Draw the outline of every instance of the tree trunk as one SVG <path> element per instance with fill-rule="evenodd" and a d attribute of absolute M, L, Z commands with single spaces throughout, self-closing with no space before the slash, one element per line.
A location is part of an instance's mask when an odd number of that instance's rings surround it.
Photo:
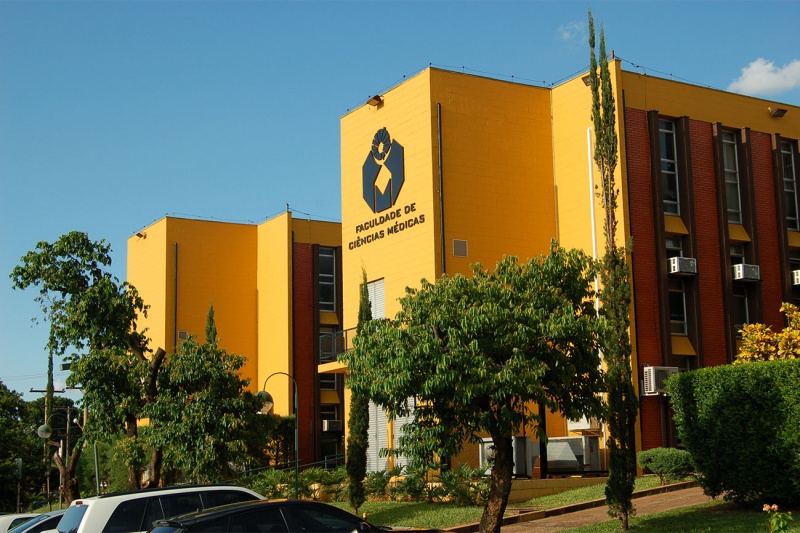
<path fill-rule="evenodd" d="M 491 473 L 491 478 L 488 501 L 481 518 L 479 529 L 480 533 L 500 533 L 503 517 L 510 494 L 513 470 L 513 456 L 512 437 L 508 435 L 501 436 L 491 435 L 495 449 L 495 461 Z"/>
<path fill-rule="evenodd" d="M 141 487 L 140 470 L 140 466 L 129 460 L 127 467 L 127 476 L 128 490 L 139 490 Z M 138 429 L 136 417 L 132 416 L 126 420 L 126 439 L 136 439 L 138 436 Z"/>
<path fill-rule="evenodd" d="M 148 487 L 158 487 L 161 483 L 163 459 L 163 451 L 157 448 L 153 448 L 151 453 L 150 470 L 151 474 L 147 484 Z"/>
<path fill-rule="evenodd" d="M 61 477 L 62 483 L 59 489 L 61 496 L 68 506 L 74 500 L 80 498 L 80 489 L 76 475 L 77 466 L 82 452 L 82 445 L 75 445 L 69 458 L 68 466 L 64 464 L 62 459 L 56 451 L 53 456 L 54 461 L 59 471 Z"/>

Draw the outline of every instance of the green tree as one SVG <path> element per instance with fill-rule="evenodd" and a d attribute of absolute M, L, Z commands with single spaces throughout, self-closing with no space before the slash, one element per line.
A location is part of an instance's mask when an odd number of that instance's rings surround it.
<path fill-rule="evenodd" d="M 256 424 L 260 402 L 246 389 L 250 379 L 242 379 L 238 373 L 246 361 L 244 356 L 229 353 L 217 346 L 216 337 L 212 336 L 212 342 L 198 343 L 195 336 L 190 336 L 178 345 L 178 351 L 169 358 L 158 378 L 159 395 L 156 400 L 145 407 L 144 414 L 152 419 L 146 431 L 147 440 L 155 447 L 163 450 L 165 462 L 180 470 L 191 481 L 201 483 L 218 482 L 233 476 L 235 466 L 246 462 L 250 427 Z M 213 311 L 210 307 L 207 321 L 215 331 Z"/>
<path fill-rule="evenodd" d="M 138 316 L 146 314 L 146 307 L 133 286 L 121 282 L 108 271 L 111 264 L 110 247 L 105 241 L 91 241 L 86 233 L 74 231 L 62 236 L 53 243 L 43 241 L 21 258 L 21 262 L 11 273 L 14 288 L 25 289 L 35 286 L 40 291 L 35 298 L 51 328 L 47 347 L 50 354 L 75 359 L 68 383 L 84 388 L 84 400 L 92 413 L 85 431 L 93 437 L 117 435 L 123 426 L 127 439 L 123 441 L 128 469 L 129 488 L 138 488 L 140 483 L 141 447 L 138 441 L 138 423 L 143 405 L 157 396 L 156 378 L 166 353 L 160 349 L 153 353 L 148 347 L 148 338 L 135 327 Z M 160 471 L 155 467 L 150 474 L 157 479 Z M 85 355 L 67 354 L 71 350 L 77 352 L 88 351 Z M 76 490 L 69 497 L 79 496 L 75 483 Z"/>
<path fill-rule="evenodd" d="M 600 32 L 599 67 L 595 52 L 595 31 L 591 9 L 588 14 L 589 22 L 590 72 L 592 100 L 592 116 L 595 137 L 594 160 L 598 167 L 601 180 L 600 195 L 604 212 L 605 251 L 600 271 L 602 311 L 607 320 L 609 330 L 603 341 L 603 349 L 606 365 L 607 397 L 605 419 L 608 425 L 609 477 L 605 492 L 610 515 L 621 519 L 623 531 L 628 529 L 628 519 L 634 512 L 632 496 L 636 474 L 635 426 L 638 404 L 632 380 L 631 357 L 632 349 L 629 336 L 629 319 L 631 296 L 628 265 L 625 259 L 629 247 L 617 245 L 617 213 L 619 190 L 615 181 L 618 148 L 614 99 L 603 28 Z"/>
<path fill-rule="evenodd" d="M 30 411 L 28 404 L 22 399 L 22 394 L 12 390 L 0 381 L 0 441 L 0 512 L 17 512 L 17 495 L 19 489 L 20 505 L 24 507 L 41 488 L 45 473 L 42 460 L 42 443 L 31 429 L 34 424 L 27 415 Z M 17 460 L 21 460 L 21 479 L 18 475 L 20 472 Z M 40 411 L 40 418 L 44 411 Z"/>
<path fill-rule="evenodd" d="M 489 433 L 498 452 L 492 469 L 489 496 L 480 524 L 481 532 L 499 532 L 511 485 L 513 467 L 512 436 L 524 424 L 533 424 L 540 439 L 547 440 L 540 426 L 544 414 L 531 408 L 540 403 L 571 418 L 601 415 L 602 372 L 599 367 L 598 340 L 601 324 L 592 307 L 594 261 L 579 251 L 561 249 L 554 241 L 549 254 L 521 264 L 513 257 L 501 260 L 493 274 L 476 264 L 473 277 L 443 275 L 435 284 L 422 280 L 420 289 L 407 288 L 395 319 L 368 321 L 354 341 L 355 349 L 342 357 L 350 368 L 352 386 L 367 392 L 371 400 L 385 408 L 390 418 L 409 415 L 408 397 L 417 397 L 414 421 L 406 425 L 396 453 L 424 459 L 455 455 L 468 443 L 479 443 L 479 435 Z"/>
<path fill-rule="evenodd" d="M 347 457 L 346 468 L 349 480 L 348 491 L 348 499 L 356 514 L 366 499 L 364 484 L 367 468 L 367 457 L 369 422 L 369 399 L 366 392 L 353 385 L 353 380 L 348 380 L 351 390 L 350 412 L 348 422 Z M 360 301 L 356 336 L 360 335 L 363 331 L 364 325 L 372 319 L 371 303 L 369 299 L 366 270 L 362 269 L 362 281 L 360 289 Z"/>

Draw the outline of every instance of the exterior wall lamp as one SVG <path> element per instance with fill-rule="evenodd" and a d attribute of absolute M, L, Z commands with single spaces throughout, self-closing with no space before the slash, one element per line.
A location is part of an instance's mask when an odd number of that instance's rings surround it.
<path fill-rule="evenodd" d="M 380 95 L 373 95 L 367 102 L 367 104 L 371 106 L 376 107 L 383 102 L 384 98 Z"/>
<path fill-rule="evenodd" d="M 295 420 L 294 464 L 295 490 L 295 499 L 299 498 L 299 478 L 298 469 L 299 461 L 298 457 L 299 443 L 298 399 L 298 388 L 297 383 L 292 376 L 284 372 L 276 372 L 267 376 L 261 391 L 257 392 L 256 397 L 262 401 L 263 405 L 259 413 L 264 414 L 268 414 L 272 409 L 274 405 L 274 400 L 271 394 L 266 390 L 266 386 L 269 379 L 275 375 L 280 374 L 287 376 L 293 382 L 294 398 L 293 408 Z"/>

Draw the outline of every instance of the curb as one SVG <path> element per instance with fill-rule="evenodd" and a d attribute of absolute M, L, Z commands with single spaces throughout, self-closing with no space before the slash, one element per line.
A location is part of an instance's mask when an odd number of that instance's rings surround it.
<path fill-rule="evenodd" d="M 523 508 L 519 509 L 519 514 L 515 516 L 507 516 L 503 518 L 502 526 L 532 521 L 598 507 L 606 505 L 605 499 L 598 499 L 546 510 L 527 510 Z M 699 481 L 694 480 L 637 491 L 632 494 L 632 499 L 675 491 L 699 486 Z M 452 527 L 444 530 L 455 533 L 473 533 L 479 531 L 479 522 Z"/>

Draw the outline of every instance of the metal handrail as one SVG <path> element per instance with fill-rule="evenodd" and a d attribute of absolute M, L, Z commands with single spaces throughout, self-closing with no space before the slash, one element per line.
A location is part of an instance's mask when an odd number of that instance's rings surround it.
<path fill-rule="evenodd" d="M 356 332 L 356 328 L 350 328 L 350 329 L 329 333 L 320 334 L 320 343 L 319 364 L 325 363 L 336 362 L 341 354 L 353 349 L 352 342 Z"/>

